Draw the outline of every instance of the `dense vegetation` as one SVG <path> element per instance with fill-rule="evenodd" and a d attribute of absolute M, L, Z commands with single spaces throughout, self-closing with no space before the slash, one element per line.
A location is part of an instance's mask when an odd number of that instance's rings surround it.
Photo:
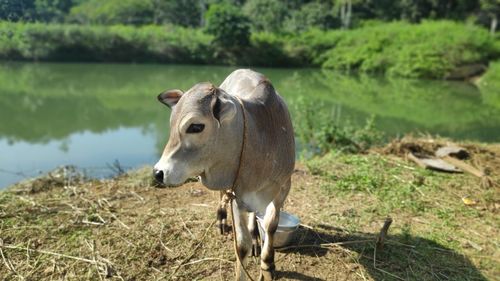
<path fill-rule="evenodd" d="M 500 57 L 500 40 L 495 40 L 500 4 L 499 0 L 410 0 L 388 1 L 348 0 L 289 0 L 285 1 L 271 0 L 106 0 L 24 0 L 18 1 L 0 0 L 0 53 L 0 59 L 67 61 L 175 62 L 184 63 L 257 65 L 264 66 L 319 66 L 345 71 L 380 73 L 413 78 L 450 78 L 458 68 L 470 65 L 485 65 Z"/>
<path fill-rule="evenodd" d="M 278 32 L 304 30 L 313 27 L 326 29 L 331 28 L 351 28 L 363 25 L 366 20 L 376 19 L 386 21 L 403 20 L 416 23 L 426 19 L 435 19 L 469 20 L 486 26 L 492 29 L 496 29 L 500 9 L 498 0 L 400 0 L 396 1 L 386 0 L 373 1 L 367 0 L 212 0 L 51 0 L 0 0 L 0 19 L 12 21 L 36 21 L 48 23 L 52 23 L 115 24 L 132 24 L 136 25 L 151 24 L 171 24 L 189 27 L 204 27 L 206 23 L 205 18 L 207 10 L 213 5 L 225 4 L 236 7 L 246 15 L 254 30 Z"/>
<path fill-rule="evenodd" d="M 207 34 L 199 29 L 186 28 L 175 26 L 89 26 L 60 24 L 22 23 L 0 22 L 0 57 L 7 59 L 63 61 L 100 61 L 229 64 L 272 66 L 321 66 L 340 70 L 376 73 L 387 73 L 395 76 L 441 78 L 457 67 L 475 63 L 485 63 L 500 56 L 500 49 L 488 32 L 478 27 L 452 22 L 426 22 L 416 25 L 405 23 L 384 23 L 347 32 L 339 30 L 323 31 L 316 29 L 296 35 L 279 35 L 263 32 L 254 32 L 248 40 L 244 37 L 248 31 L 243 24 L 241 29 L 231 29 L 226 21 L 225 29 L 210 29 L 213 35 Z M 219 30 L 230 30 L 236 35 L 231 39 L 225 38 Z M 225 17 L 216 17 L 222 22 Z M 214 9 L 214 14 L 222 11 Z"/>

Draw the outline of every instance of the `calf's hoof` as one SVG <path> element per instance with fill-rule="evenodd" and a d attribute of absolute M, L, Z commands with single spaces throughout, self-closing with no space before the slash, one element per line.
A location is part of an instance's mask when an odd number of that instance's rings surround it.
<path fill-rule="evenodd" d="M 259 280 L 260 281 L 267 281 L 274 280 L 275 276 L 275 268 L 267 270 L 261 269 Z"/>
<path fill-rule="evenodd" d="M 226 235 L 228 232 L 228 225 L 224 223 L 219 223 L 219 231 L 221 235 Z"/>

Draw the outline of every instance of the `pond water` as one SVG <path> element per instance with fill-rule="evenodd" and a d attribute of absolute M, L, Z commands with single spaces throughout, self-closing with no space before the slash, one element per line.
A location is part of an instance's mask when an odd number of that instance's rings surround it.
<path fill-rule="evenodd" d="M 156 101 L 156 95 L 165 89 L 174 88 L 187 89 L 197 82 L 208 81 L 218 84 L 236 67 L 160 65 L 106 64 L 3 63 L 0 67 L 0 188 L 59 166 L 71 164 L 83 169 L 91 176 L 104 177 L 112 174 L 111 164 L 118 162 L 123 168 L 132 168 L 144 165 L 152 165 L 157 160 L 168 137 L 168 121 L 170 110 Z M 283 69 L 255 68 L 267 76 L 290 105 L 300 98 L 323 104 L 322 109 L 334 112 L 336 122 L 362 125 L 371 115 L 376 117 L 375 126 L 391 137 L 411 132 L 429 133 L 459 139 L 468 139 L 489 142 L 500 142 L 500 105 L 497 97 L 500 93 L 483 93 L 470 84 L 455 82 L 412 80 L 399 80 L 378 78 L 345 76 L 338 73 L 315 69 Z"/>

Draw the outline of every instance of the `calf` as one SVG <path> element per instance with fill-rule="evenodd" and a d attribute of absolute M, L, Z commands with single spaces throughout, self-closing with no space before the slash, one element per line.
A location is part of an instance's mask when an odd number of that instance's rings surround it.
<path fill-rule="evenodd" d="M 202 184 L 211 190 L 230 191 L 235 235 L 236 254 L 239 261 L 236 266 L 236 280 L 246 280 L 245 264 L 252 247 L 252 236 L 256 231 L 255 214 L 264 215 L 263 227 L 266 234 L 263 240 L 261 255 L 261 280 L 272 280 L 275 271 L 273 240 L 278 224 L 280 210 L 289 192 L 295 160 L 295 150 L 293 129 L 286 104 L 276 92 L 269 80 L 259 73 L 242 69 L 232 72 L 219 87 L 206 83 L 198 83 L 185 93 L 179 90 L 166 91 L 158 96 L 159 101 L 172 108 L 170 120 L 170 136 L 161 158 L 155 166 L 153 172 L 156 180 L 168 186 L 181 185 L 189 177 L 200 176 Z"/>

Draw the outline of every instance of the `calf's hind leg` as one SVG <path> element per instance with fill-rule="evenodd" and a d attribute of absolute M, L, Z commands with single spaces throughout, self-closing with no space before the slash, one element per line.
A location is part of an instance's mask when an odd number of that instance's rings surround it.
<path fill-rule="evenodd" d="M 251 212 L 250 214 L 249 212 L 248 223 L 248 228 L 251 235 L 252 241 L 252 249 L 251 256 L 257 257 L 260 256 L 261 248 L 261 246 L 259 242 L 259 231 L 255 212 Z"/>
<path fill-rule="evenodd" d="M 277 229 L 279 221 L 279 216 L 280 210 L 287 196 L 290 189 L 291 183 L 289 179 L 286 184 L 282 186 L 279 193 L 274 199 L 266 208 L 263 226 L 265 230 L 265 238 L 262 238 L 264 242 L 263 244 L 261 256 L 261 272 L 259 280 L 273 280 L 275 271 L 274 254 L 275 254 L 274 245 L 274 235 Z"/>

